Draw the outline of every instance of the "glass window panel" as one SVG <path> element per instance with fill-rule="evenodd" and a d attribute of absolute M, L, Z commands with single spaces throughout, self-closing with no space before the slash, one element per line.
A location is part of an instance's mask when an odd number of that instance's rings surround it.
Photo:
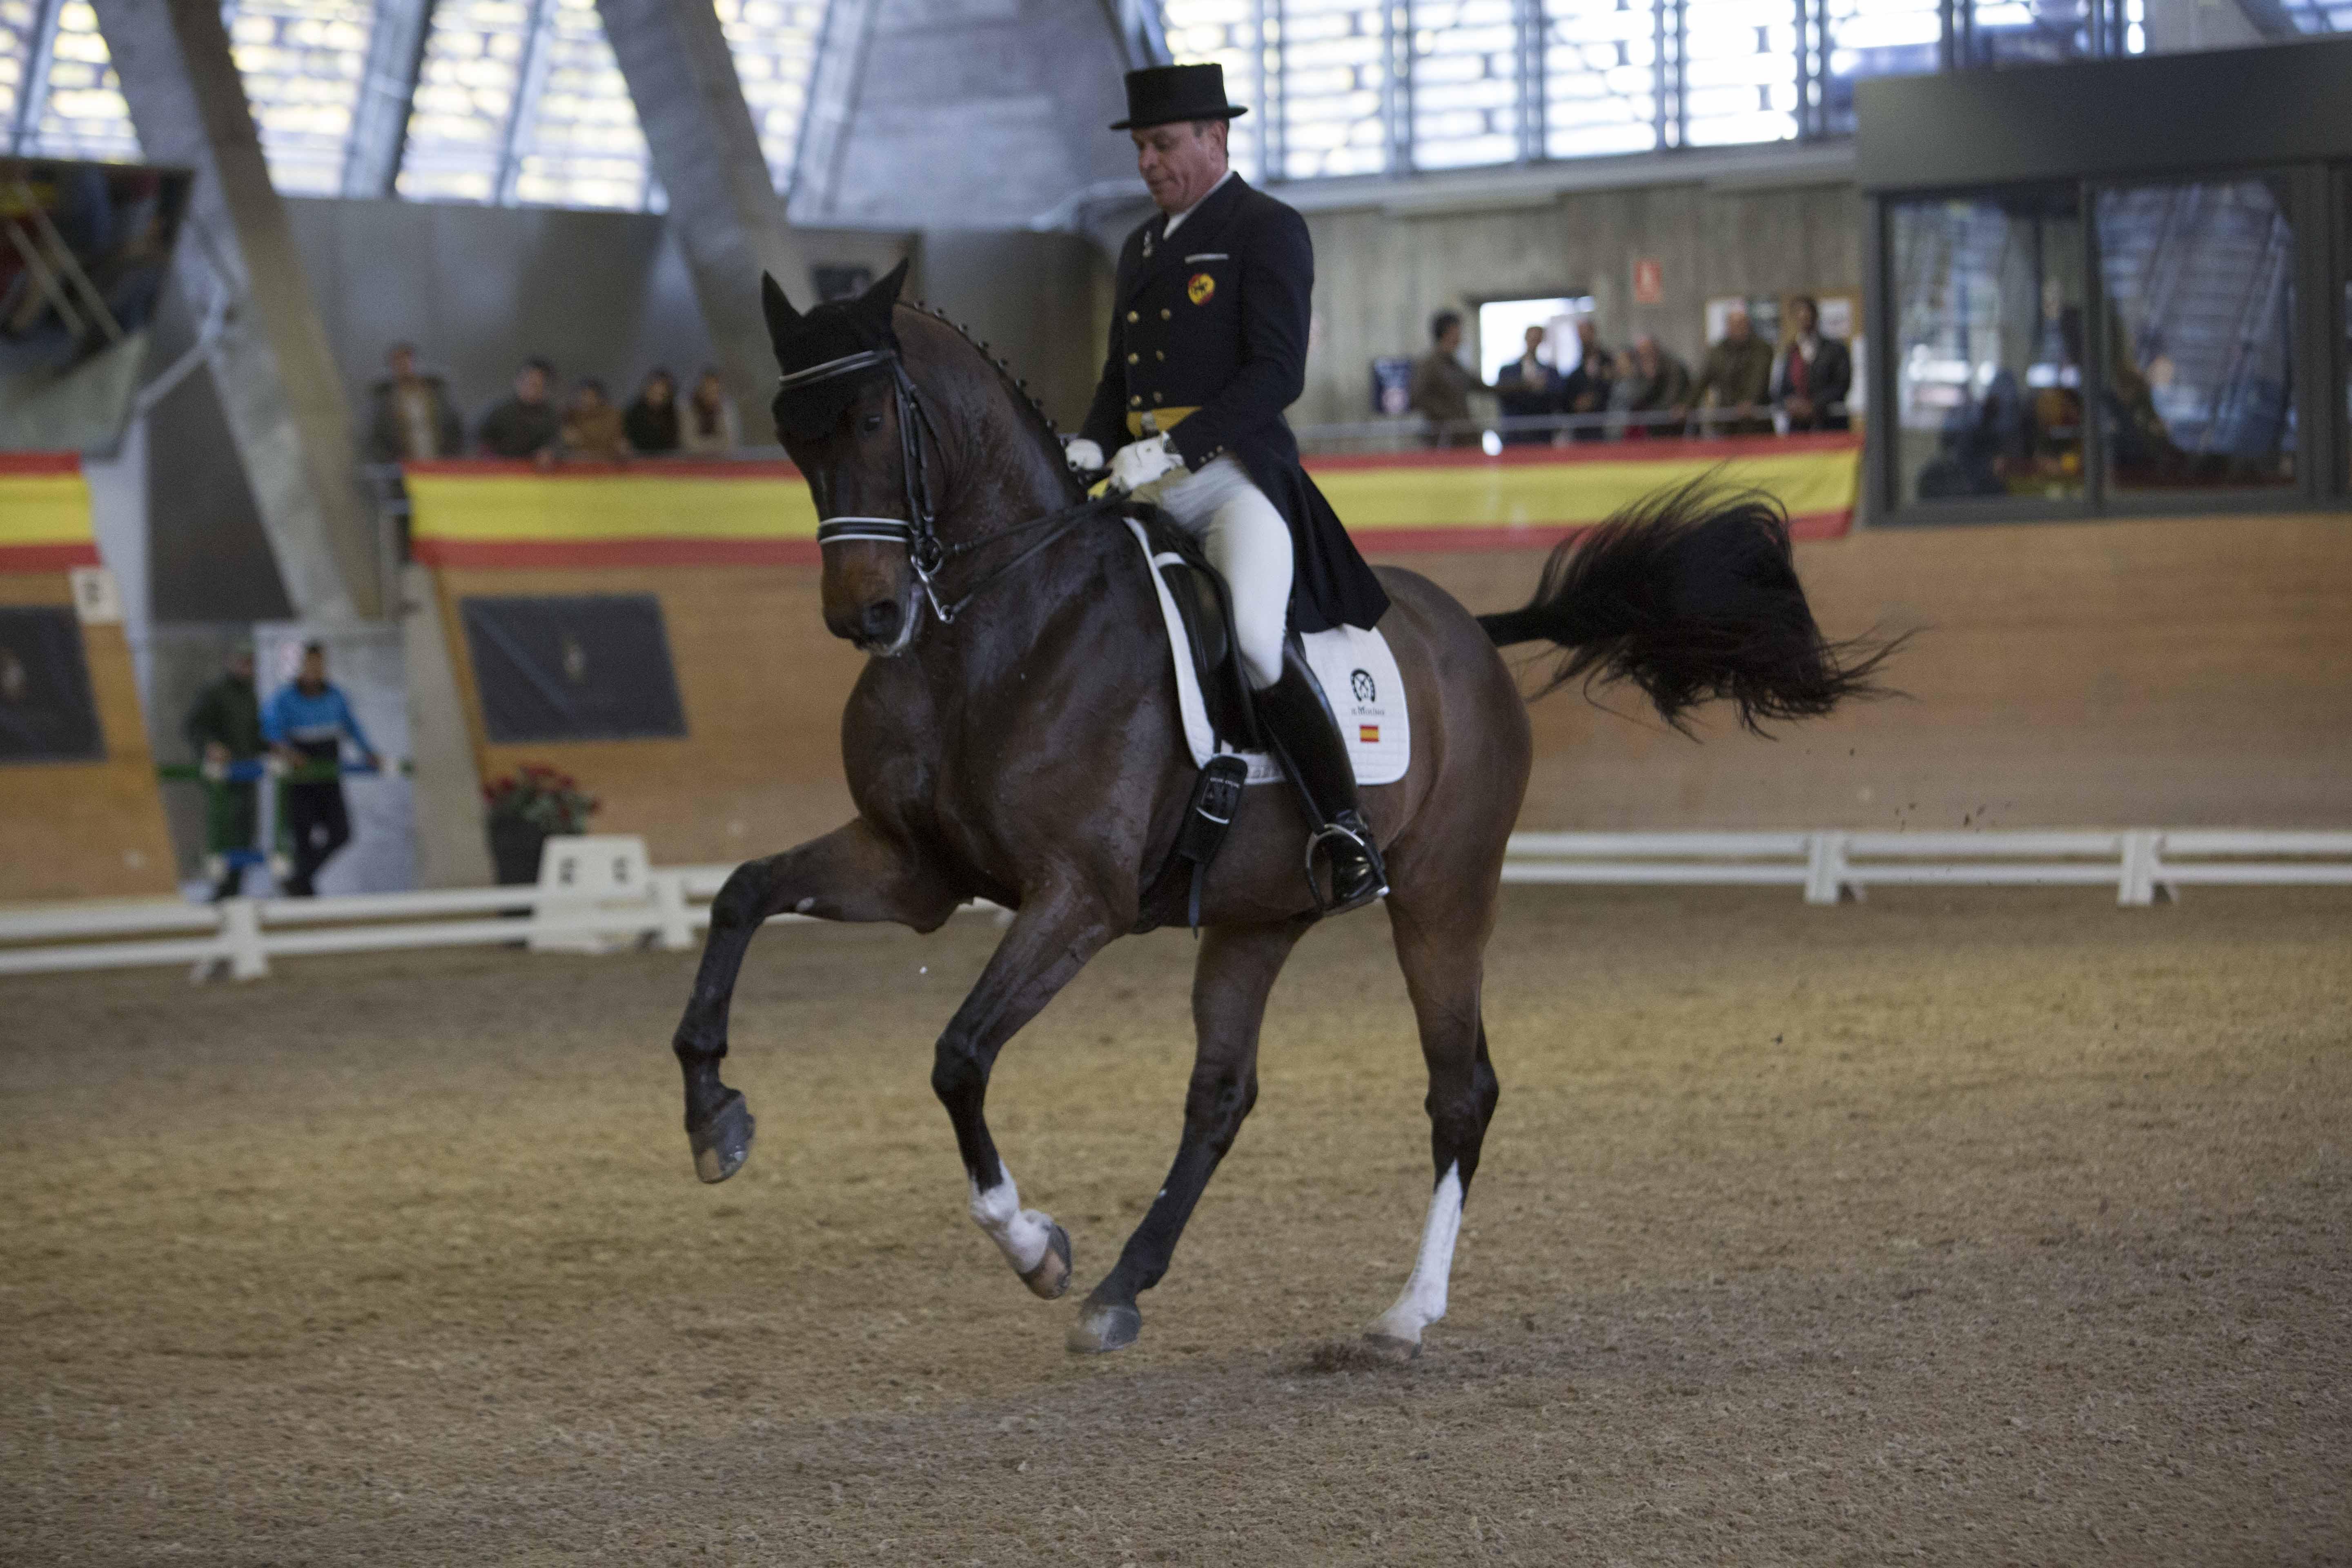
<path fill-rule="evenodd" d="M 225 9 L 232 49 L 274 183 L 281 193 L 337 195 L 365 61 L 374 7 L 366 0 L 233 0 Z"/>
<path fill-rule="evenodd" d="M 489 202 L 496 201 L 508 124 L 514 108 L 534 9 L 528 0 L 440 0 L 435 8 L 411 112 L 396 189 L 407 198 Z"/>
<path fill-rule="evenodd" d="M 38 113 L 21 151 L 35 156 L 134 163 L 140 156 L 139 142 L 92 8 L 85 0 L 70 0 L 58 7 L 49 64 Z"/>
<path fill-rule="evenodd" d="M 2326 34 L 2352 32 L 2352 0 L 2284 0 L 2283 7 L 2287 16 L 2300 31 L 2309 34 Z"/>
<path fill-rule="evenodd" d="M 434 13 L 396 189 L 409 198 L 635 209 L 647 205 L 650 163 L 635 113 L 592 0 L 440 0 Z"/>
<path fill-rule="evenodd" d="M 526 110 L 515 143 L 510 200 L 520 205 L 636 209 L 646 205 L 650 162 L 633 102 L 592 0 L 541 0 L 541 36 L 530 67 L 537 80 L 525 79 Z"/>
<path fill-rule="evenodd" d="M 37 20 L 32 0 L 0 0 L 0 139 L 12 134 L 28 75 Z"/>
<path fill-rule="evenodd" d="M 2295 479 L 2293 383 L 2294 235 L 2279 194 L 2268 181 L 2256 180 L 2102 190 L 2095 205 L 2102 276 L 2108 294 L 2109 325 L 2102 426 L 2110 483 L 2120 489 L 2290 484 Z"/>
<path fill-rule="evenodd" d="M 1930 73 L 1939 68 L 1942 31 L 1941 0 L 1826 0 L 1821 14 L 1821 127 L 1828 135 L 1853 135 L 1854 129 L 1853 89 L 1855 81 L 1869 77 Z"/>
<path fill-rule="evenodd" d="M 825 8 L 821 0 L 718 0 L 717 9 L 773 182 L 781 189 L 789 184 L 805 110 L 807 88 Z"/>
<path fill-rule="evenodd" d="M 1232 165 L 1253 181 L 1267 176 L 1263 143 L 1267 125 L 1274 123 L 1277 108 L 1272 100 L 1277 73 L 1264 68 L 1272 52 L 1272 43 L 1261 44 L 1261 0 L 1162 0 L 1163 32 L 1173 59 L 1180 63 L 1216 63 L 1223 68 L 1229 100 L 1246 106 L 1250 112 L 1230 123 L 1228 147 Z"/>
<path fill-rule="evenodd" d="M 1659 145 L 1658 16 L 1646 0 L 1544 0 L 1545 44 L 1546 154 L 1556 158 L 1647 151 Z"/>
<path fill-rule="evenodd" d="M 1896 204 L 1890 211 L 1890 284 L 1895 319 L 1896 454 L 1900 500 L 1948 500 L 2021 495 L 2079 499 L 2083 486 L 2081 335 L 2084 236 L 2075 196 L 2071 188 L 1984 198 Z"/>
<path fill-rule="evenodd" d="M 1387 15 L 1390 0 L 1281 0 L 1279 45 L 1282 78 L 1280 174 L 1291 180 L 1380 173 L 1390 167 L 1384 106 L 1390 81 Z"/>
<path fill-rule="evenodd" d="M 1978 0 L 1962 37 L 1962 57 L 1982 66 L 2057 62 L 2090 56 L 2090 0 Z"/>
<path fill-rule="evenodd" d="M 1415 167 L 1428 169 L 1491 164 L 1511 161 L 1518 152 L 1517 30 L 1512 0 L 1418 0 L 1412 8 L 1412 157 Z"/>
<path fill-rule="evenodd" d="M 1693 145 L 1743 143 L 1792 138 L 1797 132 L 1795 8 L 1782 0 L 1685 0 L 1684 142 Z"/>

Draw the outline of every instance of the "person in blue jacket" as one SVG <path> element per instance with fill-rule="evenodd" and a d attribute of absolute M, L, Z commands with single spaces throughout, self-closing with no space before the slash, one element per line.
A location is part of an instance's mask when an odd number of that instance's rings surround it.
<path fill-rule="evenodd" d="M 325 651 L 320 642 L 306 643 L 296 679 L 274 692 L 261 715 L 263 737 L 289 769 L 328 764 L 340 768 L 342 739 L 348 734 L 372 769 L 381 763 L 341 690 L 327 681 Z M 351 837 L 349 817 L 339 773 L 331 773 L 321 778 L 288 783 L 283 799 L 293 847 L 293 874 L 284 890 L 291 896 L 313 897 L 315 874 Z"/>

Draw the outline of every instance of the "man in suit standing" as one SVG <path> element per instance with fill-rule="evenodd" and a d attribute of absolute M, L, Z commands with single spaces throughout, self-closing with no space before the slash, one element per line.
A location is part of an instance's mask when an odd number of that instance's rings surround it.
<path fill-rule="evenodd" d="M 1246 110 L 1229 104 L 1218 65 L 1156 67 L 1126 74 L 1129 115 L 1111 128 L 1130 132 L 1142 176 L 1160 212 L 1129 237 L 1119 258 L 1108 357 L 1082 433 L 1067 448 L 1072 467 L 1088 472 L 1108 463 L 1114 481 L 1160 507 L 1200 541 L 1230 589 L 1236 645 L 1275 751 L 1318 816 L 1310 847 L 1328 856 L 1333 913 L 1386 894 L 1385 870 L 1359 806 L 1351 763 L 1324 694 L 1302 658 L 1286 656 L 1286 636 L 1348 624 L 1370 629 L 1387 608 L 1387 595 L 1304 468 L 1282 411 L 1302 393 L 1314 262 L 1307 225 L 1295 210 L 1252 187 L 1227 165 L 1227 123 Z"/>
<path fill-rule="evenodd" d="M 1505 419 L 1552 418 L 1563 411 L 1565 380 L 1558 371 L 1539 357 L 1549 334 L 1547 327 L 1538 324 L 1525 328 L 1523 358 L 1501 368 L 1494 386 Z M 1533 426 L 1504 430 L 1501 439 L 1505 445 L 1549 444 L 1554 433 L 1550 428 Z"/>
<path fill-rule="evenodd" d="M 1786 413 L 1790 432 L 1843 431 L 1851 428 L 1844 405 L 1853 381 L 1851 356 L 1845 342 L 1819 335 L 1819 306 L 1811 297 L 1798 297 L 1791 305 L 1795 335 L 1783 351 L 1774 373 L 1773 401 Z"/>

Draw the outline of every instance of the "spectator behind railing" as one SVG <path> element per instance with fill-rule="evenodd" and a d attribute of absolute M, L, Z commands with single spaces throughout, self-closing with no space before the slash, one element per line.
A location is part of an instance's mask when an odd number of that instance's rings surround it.
<path fill-rule="evenodd" d="M 1480 448 L 1499 454 L 1506 447 L 1543 446 L 1564 448 L 1579 441 L 1580 433 L 1597 431 L 1603 442 L 1670 439 L 1692 436 L 1706 439 L 1736 434 L 1734 426 L 1753 423 L 1737 409 L 1666 410 L 1622 410 L 1600 414 L 1471 419 L 1441 427 L 1418 417 L 1294 426 L 1303 451 L 1310 458 L 1341 453 L 1399 452 L 1431 447 Z M 1760 438 L 1772 439 L 1773 431 L 1768 419 Z M 1843 405 L 1828 411 L 1843 415 Z"/>
<path fill-rule="evenodd" d="M 1637 335 L 1629 353 L 1621 359 L 1622 372 L 1612 385 L 1611 405 L 1612 415 L 1608 430 L 1611 438 L 1679 437 L 1683 432 L 1678 411 L 1688 406 L 1691 400 L 1690 371 L 1678 358 L 1664 350 L 1653 334 Z M 1671 422 L 1660 422 L 1655 416 L 1673 416 Z"/>
<path fill-rule="evenodd" d="M 1564 406 L 1565 377 L 1538 356 L 1549 332 L 1543 325 L 1529 325 L 1525 331 L 1523 358 L 1504 366 L 1497 375 L 1495 386 L 1501 412 L 1506 420 L 1538 419 L 1558 414 Z M 1531 426 L 1508 429 L 1501 437 L 1506 445 L 1538 444 L 1549 438 L 1544 431 Z"/>
<path fill-rule="evenodd" d="M 623 416 L 623 428 L 629 447 L 638 454 L 660 455 L 677 452 L 681 445 L 680 416 L 676 396 L 676 381 L 668 369 L 657 367 L 646 376 L 638 394 Z"/>
<path fill-rule="evenodd" d="M 1843 409 L 1852 384 L 1852 359 L 1845 342 L 1819 335 L 1819 307 L 1812 298 L 1801 296 L 1793 300 L 1792 314 L 1796 333 L 1778 360 L 1773 377 L 1773 403 L 1786 416 L 1788 429 L 1793 433 L 1848 429 L 1850 422 Z"/>
<path fill-rule="evenodd" d="M 609 403 L 603 382 L 595 377 L 584 377 L 576 382 L 561 423 L 562 448 L 567 457 L 617 462 L 625 460 L 629 451 L 621 412 Z"/>
<path fill-rule="evenodd" d="M 1426 418 L 1435 445 L 1453 447 L 1478 444 L 1478 432 L 1470 420 L 1469 392 L 1483 388 L 1479 378 L 1463 365 L 1458 357 L 1463 337 L 1463 319 L 1457 311 L 1441 310 L 1432 320 L 1433 349 L 1413 366 L 1409 386 L 1409 408 Z"/>
<path fill-rule="evenodd" d="M 478 447 L 483 456 L 530 460 L 543 468 L 552 465 L 562 433 L 562 420 L 549 397 L 554 372 L 546 359 L 533 358 L 526 362 L 514 377 L 513 395 L 485 416 L 478 430 Z"/>
<path fill-rule="evenodd" d="M 374 384 L 367 447 L 372 460 L 383 463 L 457 456 L 463 442 L 462 423 L 442 376 L 418 372 L 414 344 L 394 343 L 387 353 L 388 376 Z"/>
<path fill-rule="evenodd" d="M 1692 384 L 1687 408 L 1702 408 L 1711 394 L 1716 409 L 1730 413 L 1727 424 L 1717 420 L 1714 434 L 1731 435 L 1773 434 L 1774 426 L 1769 414 L 1774 355 L 1770 345 L 1756 336 L 1747 310 L 1734 306 L 1726 316 L 1726 336 L 1710 347 L 1696 380 Z"/>
<path fill-rule="evenodd" d="M 1571 416 L 1597 415 L 1607 409 L 1614 372 L 1610 353 L 1600 342 L 1596 325 L 1589 316 L 1580 316 L 1574 325 L 1581 347 L 1578 367 L 1568 374 L 1563 390 L 1563 409 Z M 1570 439 L 1595 440 L 1601 438 L 1603 428 L 1598 424 L 1571 426 Z"/>
<path fill-rule="evenodd" d="M 718 370 L 706 365 L 699 374 L 692 395 L 686 404 L 680 418 L 680 446 L 684 451 L 693 454 L 724 454 L 741 445 L 740 424 L 734 405 L 727 394 Z"/>

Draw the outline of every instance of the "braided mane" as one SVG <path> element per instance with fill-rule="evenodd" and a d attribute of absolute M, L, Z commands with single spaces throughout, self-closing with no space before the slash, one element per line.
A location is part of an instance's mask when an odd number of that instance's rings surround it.
<path fill-rule="evenodd" d="M 1007 361 L 992 353 L 989 344 L 976 338 L 969 325 L 953 321 L 943 310 L 920 301 L 902 301 L 900 306 L 929 317 L 945 325 L 992 368 L 1018 407 L 1024 410 L 1034 431 L 1045 441 L 1058 467 L 1062 461 L 1062 439 L 1058 426 L 1023 379 L 1013 374 Z"/>

